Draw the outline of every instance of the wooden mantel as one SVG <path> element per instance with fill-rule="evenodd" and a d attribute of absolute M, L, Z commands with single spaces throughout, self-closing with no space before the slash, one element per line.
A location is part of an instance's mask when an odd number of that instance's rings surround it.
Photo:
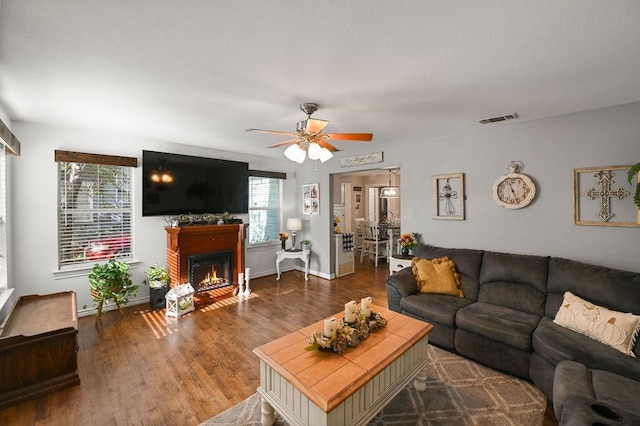
<path fill-rule="evenodd" d="M 221 251 L 229 251 L 233 252 L 232 266 L 233 270 L 230 278 L 234 286 L 238 286 L 237 277 L 239 272 L 244 272 L 245 264 L 245 241 L 247 224 L 227 224 L 223 225 L 194 225 L 179 227 L 165 227 L 167 234 L 167 264 L 172 286 L 188 282 L 187 260 L 190 255 Z"/>

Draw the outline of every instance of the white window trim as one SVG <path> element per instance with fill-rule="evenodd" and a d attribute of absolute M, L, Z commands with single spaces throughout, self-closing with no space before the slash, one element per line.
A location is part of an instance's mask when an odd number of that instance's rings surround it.
<path fill-rule="evenodd" d="M 282 229 L 284 220 L 283 207 L 284 187 L 284 183 L 282 179 L 279 179 L 279 183 L 278 188 L 279 192 L 278 201 L 278 225 L 279 229 Z M 269 240 L 269 241 L 257 243 L 247 243 L 247 249 L 258 248 L 263 247 L 280 246 L 280 240 Z M 250 218 L 251 206 L 249 206 L 249 213 L 248 217 Z M 263 208 L 259 208 L 258 210 L 266 210 Z M 248 225 L 251 226 L 250 220 Z"/>

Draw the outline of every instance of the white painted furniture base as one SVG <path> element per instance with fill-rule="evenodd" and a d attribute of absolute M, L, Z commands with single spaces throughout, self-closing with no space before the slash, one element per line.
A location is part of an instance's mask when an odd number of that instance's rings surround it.
<path fill-rule="evenodd" d="M 300 259 L 304 262 L 305 266 L 304 270 L 305 276 L 305 281 L 308 281 L 309 270 L 310 254 L 310 250 L 305 250 L 294 252 L 283 250 L 276 250 L 276 264 L 277 276 L 276 280 L 279 281 L 281 275 L 280 268 L 280 263 L 285 259 Z"/>
<path fill-rule="evenodd" d="M 389 266 L 390 274 L 392 274 L 399 271 L 404 268 L 409 267 L 411 267 L 412 262 L 412 258 L 405 259 L 400 257 L 398 256 L 400 255 L 395 255 L 390 258 Z"/>
<path fill-rule="evenodd" d="M 365 425 L 413 379 L 417 391 L 426 391 L 427 368 L 429 360 L 428 353 L 428 336 L 425 336 L 389 365 L 342 402 L 339 406 L 327 413 L 317 406 L 265 362 L 260 360 L 260 385 L 257 390 L 262 399 L 262 416 L 261 421 L 263 426 L 270 426 L 275 423 L 274 408 L 290 426 L 328 426 Z"/>

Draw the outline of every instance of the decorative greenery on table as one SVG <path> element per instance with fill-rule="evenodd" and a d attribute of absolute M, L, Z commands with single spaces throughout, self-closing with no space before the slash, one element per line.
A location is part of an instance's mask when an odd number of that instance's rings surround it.
<path fill-rule="evenodd" d="M 356 322 L 352 324 L 345 323 L 343 319 L 339 320 L 335 336 L 331 338 L 326 337 L 322 332 L 313 331 L 309 341 L 310 345 L 304 349 L 309 351 L 323 349 L 332 350 L 338 354 L 344 353 L 347 347 L 356 347 L 360 341 L 364 340 L 368 337 L 369 333 L 386 326 L 387 320 L 374 311 L 368 318 L 361 314 L 359 308 L 356 312 Z"/>
<path fill-rule="evenodd" d="M 408 255 L 410 250 L 412 250 L 416 247 L 417 241 L 417 237 L 415 233 L 402 233 L 398 241 L 402 249 L 402 255 Z"/>
<path fill-rule="evenodd" d="M 198 225 L 227 224 L 228 223 L 242 223 L 242 219 L 236 217 L 227 212 L 215 213 L 191 214 L 182 214 L 177 216 L 165 217 L 165 221 L 168 226 L 173 226 L 174 222 L 177 226 Z"/>

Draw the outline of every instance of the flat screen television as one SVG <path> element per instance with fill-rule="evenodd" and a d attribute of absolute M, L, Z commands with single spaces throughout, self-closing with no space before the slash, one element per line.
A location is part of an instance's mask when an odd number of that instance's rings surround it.
<path fill-rule="evenodd" d="M 213 213 L 227 212 L 234 214 L 248 213 L 249 176 L 248 163 L 143 150 L 142 161 L 143 170 L 142 215 L 147 216 Z"/>

